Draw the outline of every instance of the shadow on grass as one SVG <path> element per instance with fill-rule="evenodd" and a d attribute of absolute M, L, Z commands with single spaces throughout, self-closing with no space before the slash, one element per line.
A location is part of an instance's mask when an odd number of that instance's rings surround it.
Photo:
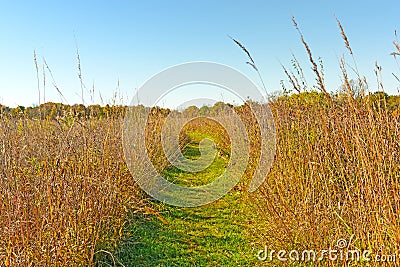
<path fill-rule="evenodd" d="M 217 202 L 198 208 L 179 208 L 167 206 L 160 203 L 155 203 L 156 208 L 163 219 L 161 220 L 155 215 L 135 215 L 125 229 L 127 237 L 113 253 L 115 259 L 127 266 L 254 266 L 257 262 L 254 249 L 250 246 L 252 241 L 246 229 L 248 216 L 242 213 L 243 203 L 233 203 L 236 199 L 231 195 Z"/>

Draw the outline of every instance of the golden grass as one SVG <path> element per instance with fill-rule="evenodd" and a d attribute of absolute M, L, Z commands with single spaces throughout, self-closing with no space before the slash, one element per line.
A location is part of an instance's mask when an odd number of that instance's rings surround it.
<path fill-rule="evenodd" d="M 398 253 L 400 246 L 400 195 L 399 191 L 400 169 L 400 118 L 384 110 L 377 111 L 362 103 L 347 102 L 333 105 L 324 104 L 324 95 L 315 93 L 305 93 L 281 99 L 272 104 L 276 121 L 278 140 L 276 161 L 256 199 L 261 214 L 269 227 L 263 231 L 266 244 L 277 249 L 326 249 L 334 246 L 336 241 L 341 238 L 351 241 L 350 248 L 368 249 L 375 253 Z M 311 98 L 307 99 L 308 94 L 315 94 Z"/>
<path fill-rule="evenodd" d="M 93 119 L 89 120 L 74 118 L 65 122 L 57 120 L 35 120 L 2 116 L 0 132 L 1 158 L 0 169 L 2 176 L 0 184 L 1 199 L 0 216 L 0 265 L 5 266 L 28 265 L 45 266 L 57 266 L 88 265 L 92 264 L 98 244 L 116 242 L 125 221 L 125 216 L 128 209 L 134 212 L 143 207 L 138 188 L 135 185 L 124 162 L 122 151 L 120 126 L 122 118 Z"/>

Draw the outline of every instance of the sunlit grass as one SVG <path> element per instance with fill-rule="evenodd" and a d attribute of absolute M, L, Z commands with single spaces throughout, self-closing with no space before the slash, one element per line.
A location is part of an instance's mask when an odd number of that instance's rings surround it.
<path fill-rule="evenodd" d="M 257 262 L 256 253 L 256 237 L 251 235 L 256 217 L 250 205 L 246 200 L 245 193 L 234 190 L 220 200 L 198 208 L 182 208 L 165 205 L 159 202 L 155 202 L 151 204 L 156 213 L 145 215 L 141 214 L 133 215 L 126 229 L 128 236 L 114 252 L 114 257 L 129 266 L 256 266 Z M 226 167 L 227 159 L 218 156 L 210 167 L 201 172 L 193 173 L 183 172 L 174 167 L 166 168 L 162 175 L 168 177 L 176 183 L 184 186 L 201 184 L 205 184 L 215 179 Z M 199 157 L 198 143 L 202 138 L 210 138 L 209 135 L 193 132 L 188 133 L 190 141 L 183 151 L 185 158 L 194 159 Z M 110 263 L 112 259 L 105 257 L 103 261 Z"/>

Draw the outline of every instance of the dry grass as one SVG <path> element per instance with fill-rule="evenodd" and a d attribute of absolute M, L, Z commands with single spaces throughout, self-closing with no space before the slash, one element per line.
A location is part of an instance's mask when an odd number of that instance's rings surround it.
<path fill-rule="evenodd" d="M 5 266 L 29 265 L 44 266 L 56 266 L 89 265 L 93 263 L 95 252 L 99 244 L 117 242 L 128 210 L 135 212 L 143 207 L 138 188 L 134 184 L 123 158 L 121 142 L 121 118 L 91 119 L 90 120 L 73 118 L 67 121 L 57 120 L 33 120 L 22 117 L 14 118 L 3 115 L 1 119 L 0 137 L 1 157 L 0 169 L 2 176 L 0 183 L 1 200 L 0 213 L 0 265 Z"/>
<path fill-rule="evenodd" d="M 323 75 L 319 71 L 312 57 L 309 46 L 293 20 L 308 54 L 321 93 L 310 91 L 279 98 L 271 103 L 277 126 L 277 157 L 273 168 L 255 200 L 258 206 L 259 214 L 264 217 L 267 226 L 263 229 L 264 241 L 270 248 L 300 251 L 306 249 L 322 250 L 335 247 L 336 241 L 342 238 L 347 239 L 349 249 L 371 250 L 373 254 L 397 254 L 400 248 L 400 144 L 399 140 L 400 130 L 399 103 L 389 106 L 387 97 L 382 93 L 363 95 L 368 86 L 355 67 L 360 94 L 356 97 L 353 88 L 350 84 L 343 56 L 341 67 L 345 91 L 336 95 L 328 94 L 323 84 Z M 354 55 L 340 22 L 338 21 L 340 32 L 349 53 L 354 61 Z M 339 266 L 357 264 L 357 262 L 325 262 L 318 263 L 322 266 L 329 264 Z M 299 91 L 292 76 L 285 71 L 295 90 Z M 394 101 L 399 102 L 399 98 L 393 97 Z"/>
<path fill-rule="evenodd" d="M 278 141 L 276 161 L 257 199 L 260 212 L 268 224 L 268 229 L 264 229 L 266 244 L 275 248 L 290 249 L 314 249 L 319 250 L 334 247 L 336 241 L 341 238 L 351 240 L 350 248 L 368 249 L 376 253 L 380 252 L 389 254 L 398 252 L 400 248 L 400 195 L 399 191 L 400 167 L 400 118 L 382 110 L 378 112 L 360 102 L 356 106 L 351 102 L 329 105 L 316 97 L 324 98 L 323 94 L 311 93 L 316 95 L 307 100 L 308 93 L 304 93 L 302 97 L 298 95 L 275 102 L 273 108 L 277 126 Z"/>

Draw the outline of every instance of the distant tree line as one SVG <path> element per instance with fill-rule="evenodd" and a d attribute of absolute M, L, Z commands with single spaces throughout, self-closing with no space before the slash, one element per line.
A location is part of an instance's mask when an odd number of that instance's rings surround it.
<path fill-rule="evenodd" d="M 83 119 L 94 118 L 101 118 L 120 117 L 124 115 L 128 107 L 120 105 L 115 106 L 109 105 L 102 106 L 98 104 L 86 106 L 82 104 L 68 105 L 60 103 L 48 102 L 38 106 L 30 107 L 19 106 L 14 108 L 6 106 L 0 104 L 0 115 L 5 116 L 31 118 L 29 119 L 53 120 L 61 118 L 71 117 Z M 390 95 L 384 92 L 375 92 L 362 97 L 357 95 L 354 99 L 358 102 L 367 105 L 378 110 L 386 110 L 400 117 L 400 96 Z M 280 95 L 271 100 L 274 101 L 293 101 L 297 102 L 299 100 L 307 104 L 325 103 L 327 100 L 325 94 L 315 91 L 309 91 L 296 94 L 286 95 Z M 225 104 L 221 102 L 217 102 L 212 106 L 204 106 L 199 108 L 195 106 L 190 106 L 181 112 L 189 114 L 194 113 L 205 116 L 218 114 L 219 110 L 223 108 Z M 349 97 L 347 93 L 343 93 L 331 94 L 332 100 L 339 104 L 345 104 Z M 155 107 L 152 112 L 159 112 L 169 114 L 172 110 Z M 144 108 L 142 105 L 136 108 Z M 232 107 L 229 103 L 228 105 Z"/>
<path fill-rule="evenodd" d="M 0 104 L 0 114 L 15 117 L 21 117 L 21 116 L 32 119 L 56 119 L 68 117 L 85 118 L 99 118 L 116 116 L 116 117 L 124 115 L 126 108 L 125 106 L 111 106 L 109 105 L 101 106 L 97 104 L 95 105 L 86 106 L 81 104 L 69 105 L 58 103 L 48 102 L 38 106 L 30 107 L 19 106 L 15 108 L 11 108 Z"/>

